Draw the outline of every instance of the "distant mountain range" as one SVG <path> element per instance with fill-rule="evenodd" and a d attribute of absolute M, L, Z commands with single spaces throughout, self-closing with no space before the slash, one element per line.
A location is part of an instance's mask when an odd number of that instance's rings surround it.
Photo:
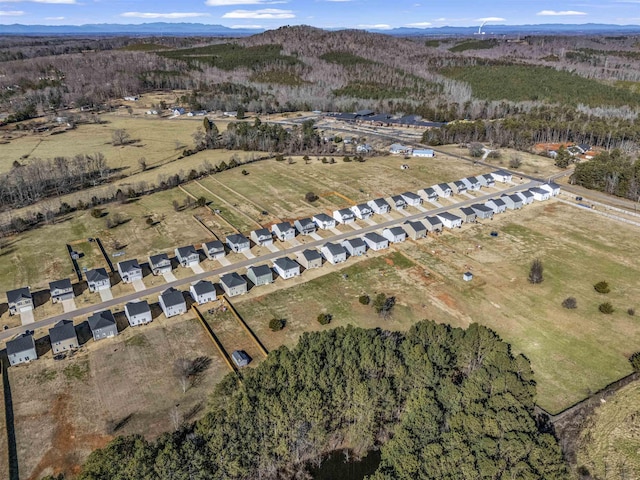
<path fill-rule="evenodd" d="M 229 28 L 221 25 L 215 25 L 196 23 L 181 23 L 155 22 L 139 24 L 101 24 L 71 25 L 24 25 L 20 24 L 0 25 L 0 35 L 136 35 L 145 36 L 149 35 L 170 36 L 245 36 L 259 33 L 265 30 Z M 562 34 L 572 35 L 591 34 L 627 34 L 640 33 L 640 25 L 621 25 L 589 23 L 585 24 L 543 24 L 521 25 L 485 25 L 482 30 L 485 35 L 539 35 Z M 382 30 L 369 29 L 373 32 L 399 36 L 465 36 L 477 34 L 479 27 L 460 27 L 445 26 L 425 28 L 398 28 Z"/>

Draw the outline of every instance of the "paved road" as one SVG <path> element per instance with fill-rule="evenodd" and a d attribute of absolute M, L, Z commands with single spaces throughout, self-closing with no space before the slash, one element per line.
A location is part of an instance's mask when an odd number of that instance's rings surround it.
<path fill-rule="evenodd" d="M 454 205 L 432 209 L 426 213 L 422 212 L 398 219 L 389 220 L 373 225 L 366 226 L 357 231 L 340 233 L 326 239 L 318 240 L 300 245 L 276 252 L 272 252 L 255 258 L 243 260 L 213 270 L 200 273 L 185 278 L 148 288 L 141 292 L 135 292 L 96 304 L 80 308 L 74 311 L 46 318 L 24 326 L 11 328 L 0 333 L 0 341 L 8 339 L 27 330 L 34 330 L 51 326 L 61 320 L 76 317 L 88 316 L 94 312 L 103 310 L 135 300 L 141 297 L 160 293 L 171 287 L 178 289 L 183 286 L 210 277 L 236 271 L 255 264 L 262 263 L 287 255 L 291 255 L 306 249 L 320 247 L 327 242 L 335 242 L 350 238 L 362 236 L 367 233 L 404 223 L 410 220 L 418 220 L 423 218 L 427 215 L 433 215 L 477 203 L 481 203 L 489 199 L 505 193 L 511 193 L 533 187 L 538 183 L 531 181 L 525 184 L 512 186 L 499 192 L 494 192 L 462 201 Z"/>

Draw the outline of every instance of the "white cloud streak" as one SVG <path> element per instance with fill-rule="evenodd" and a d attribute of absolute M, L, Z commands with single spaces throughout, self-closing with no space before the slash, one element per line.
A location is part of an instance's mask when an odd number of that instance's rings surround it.
<path fill-rule="evenodd" d="M 235 10 L 224 14 L 221 18 L 248 19 L 284 19 L 295 18 L 295 14 L 291 10 L 273 9 L 262 9 L 253 11 L 245 10 Z"/>
<path fill-rule="evenodd" d="M 0 17 L 3 16 L 21 16 L 25 14 L 25 12 L 23 11 L 4 11 L 0 10 Z"/>
<path fill-rule="evenodd" d="M 581 16 L 588 14 L 585 12 L 569 10 L 562 11 L 548 10 L 543 10 L 535 14 L 538 16 Z"/>
<path fill-rule="evenodd" d="M 263 5 L 272 4 L 287 3 L 287 0 L 206 0 L 205 5 L 214 7 L 223 6 L 251 5 Z"/>

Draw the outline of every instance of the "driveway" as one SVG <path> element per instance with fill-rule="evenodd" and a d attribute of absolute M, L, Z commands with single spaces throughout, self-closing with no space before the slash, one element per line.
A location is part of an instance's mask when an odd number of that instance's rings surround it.
<path fill-rule="evenodd" d="M 34 323 L 34 314 L 33 310 L 28 310 L 30 311 L 21 312 L 20 314 L 21 324 L 24 325 L 28 325 Z"/>
<path fill-rule="evenodd" d="M 201 265 L 197 264 L 195 264 L 190 267 L 195 274 L 200 274 L 204 272 L 204 270 Z"/>
<path fill-rule="evenodd" d="M 166 272 L 162 274 L 164 278 L 167 283 L 174 282 L 178 279 L 175 276 L 172 272 Z"/>
<path fill-rule="evenodd" d="M 132 284 L 136 292 L 139 292 L 147 289 L 142 279 L 137 279 L 132 282 Z"/>
<path fill-rule="evenodd" d="M 105 290 L 100 290 L 99 292 L 102 302 L 107 302 L 105 301 L 113 300 L 113 295 L 111 289 L 103 289 Z"/>
<path fill-rule="evenodd" d="M 68 300 L 64 300 L 62 301 L 63 311 L 66 313 L 71 312 L 77 309 L 77 307 L 74 299 L 70 299 Z"/>
<path fill-rule="evenodd" d="M 274 253 L 279 251 L 278 247 L 274 244 L 273 243 L 269 245 L 266 245 L 266 249 L 267 247 L 271 252 L 275 252 Z"/>

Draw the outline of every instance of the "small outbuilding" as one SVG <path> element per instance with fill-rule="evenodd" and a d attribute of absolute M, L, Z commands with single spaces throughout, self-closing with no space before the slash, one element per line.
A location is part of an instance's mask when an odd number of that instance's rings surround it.
<path fill-rule="evenodd" d="M 126 315 L 129 325 L 132 327 L 151 323 L 153 319 L 150 307 L 146 300 L 139 301 L 134 301 L 126 303 L 124 307 L 125 317 Z"/>
<path fill-rule="evenodd" d="M 467 281 L 471 281 L 473 279 L 473 275 L 472 273 L 467 271 L 463 275 L 463 280 L 469 282 Z"/>
<path fill-rule="evenodd" d="M 247 366 L 251 361 L 251 357 L 243 350 L 236 350 L 231 354 L 232 359 L 238 368 L 241 368 Z"/>

